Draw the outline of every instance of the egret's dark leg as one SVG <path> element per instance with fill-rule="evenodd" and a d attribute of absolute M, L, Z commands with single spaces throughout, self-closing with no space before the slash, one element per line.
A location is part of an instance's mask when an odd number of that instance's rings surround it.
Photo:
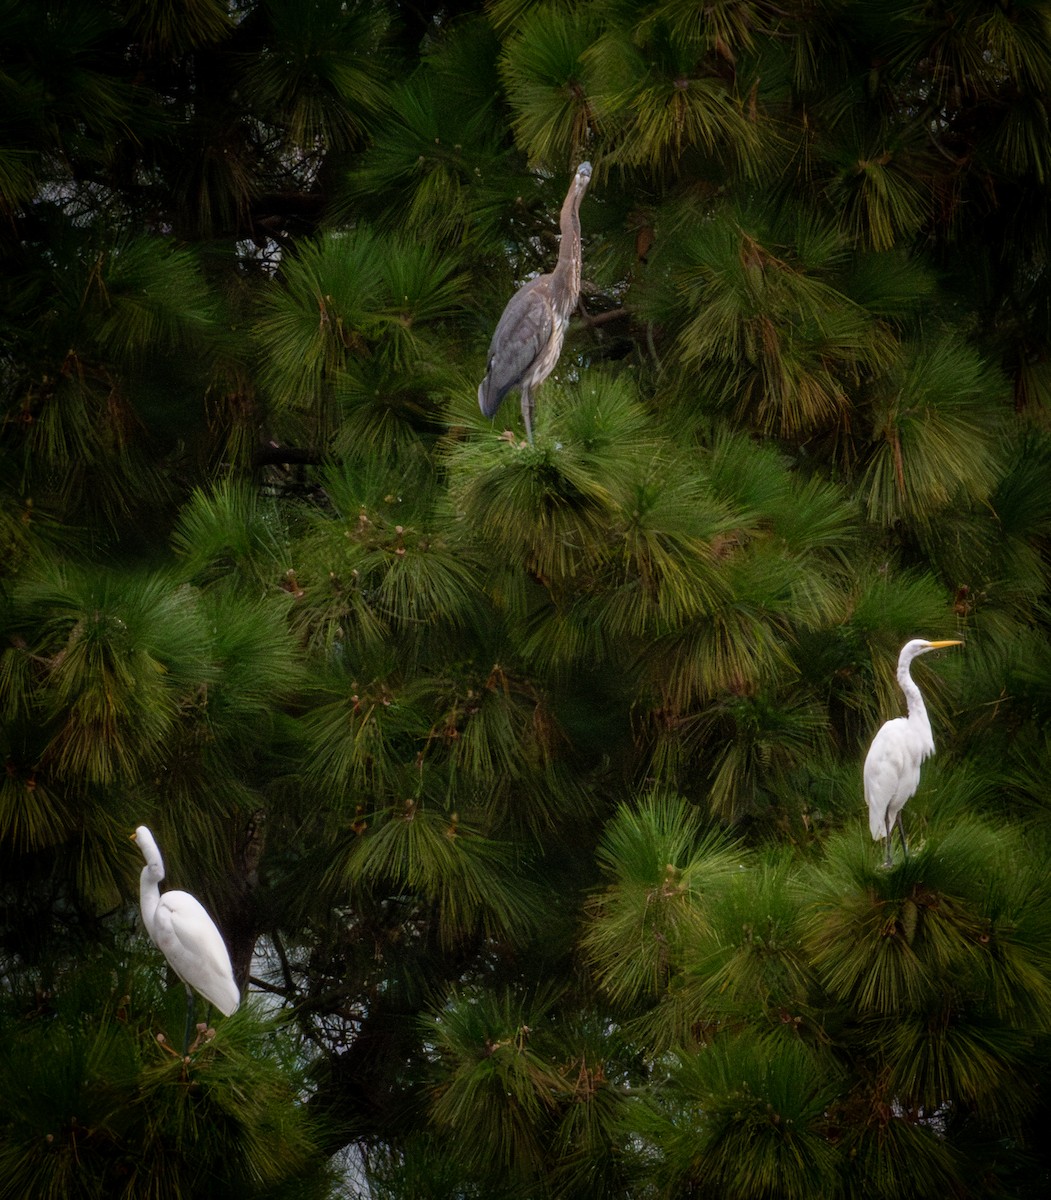
<path fill-rule="evenodd" d="M 186 988 L 187 1000 L 187 1007 L 182 1054 L 184 1058 L 188 1052 L 191 1030 L 193 1025 L 195 1002 L 194 994 L 191 988 L 187 984 Z"/>
<path fill-rule="evenodd" d="M 532 418 L 534 407 L 531 391 L 528 385 L 523 385 L 521 389 L 521 407 L 528 443 L 533 445 Z"/>
<path fill-rule="evenodd" d="M 908 860 L 908 847 L 903 822 L 902 813 L 899 811 L 896 822 L 899 832 L 904 858 Z"/>
<path fill-rule="evenodd" d="M 889 819 L 889 811 L 884 823 L 886 831 L 885 843 L 886 847 L 884 866 L 890 869 L 893 865 L 893 856 L 892 845 L 893 827 Z"/>

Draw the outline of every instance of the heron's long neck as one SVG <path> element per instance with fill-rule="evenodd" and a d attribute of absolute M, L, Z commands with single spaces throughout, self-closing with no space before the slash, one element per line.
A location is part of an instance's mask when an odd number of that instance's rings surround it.
<path fill-rule="evenodd" d="M 579 297 L 581 278 L 581 248 L 579 210 L 582 194 L 578 186 L 574 185 L 567 196 L 560 213 L 561 236 L 558 259 L 554 274 L 557 284 L 556 299 L 564 316 L 568 317 L 575 308 Z"/>

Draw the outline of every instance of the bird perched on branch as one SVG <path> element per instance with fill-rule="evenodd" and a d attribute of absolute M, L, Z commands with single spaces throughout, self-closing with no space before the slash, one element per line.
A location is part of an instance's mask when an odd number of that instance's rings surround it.
<path fill-rule="evenodd" d="M 919 656 L 936 649 L 963 644 L 957 640 L 931 641 L 913 638 L 900 651 L 897 668 L 897 679 L 906 699 L 908 716 L 888 720 L 875 735 L 865 760 L 863 773 L 865 797 L 869 813 L 870 832 L 874 840 L 886 839 L 885 867 L 893 866 L 892 833 L 896 824 L 901 840 L 903 852 L 907 858 L 907 845 L 901 815 L 902 808 L 918 789 L 921 763 L 935 751 L 931 727 L 922 696 L 910 673 L 910 664 Z"/>
<path fill-rule="evenodd" d="M 554 271 L 531 280 L 522 286 L 509 301 L 498 323 L 489 348 L 486 373 L 479 388 L 478 397 L 482 413 L 491 418 L 508 392 L 517 388 L 521 396 L 521 409 L 528 441 L 532 443 L 533 392 L 553 370 L 559 357 L 570 317 L 578 302 L 581 279 L 581 250 L 579 208 L 591 178 L 591 164 L 583 161 L 576 171 L 560 213 L 561 236 L 558 260 Z"/>
<path fill-rule="evenodd" d="M 194 1008 L 193 989 L 228 1017 L 240 1004 L 240 994 L 234 978 L 228 951 L 221 934 L 206 910 L 194 896 L 184 891 L 170 890 L 162 894 L 158 886 L 165 876 L 163 860 L 151 830 L 140 825 L 132 835 L 147 862 L 140 875 L 140 904 L 143 921 L 149 936 L 187 988 L 187 1016 L 183 1052 L 187 1049 Z"/>

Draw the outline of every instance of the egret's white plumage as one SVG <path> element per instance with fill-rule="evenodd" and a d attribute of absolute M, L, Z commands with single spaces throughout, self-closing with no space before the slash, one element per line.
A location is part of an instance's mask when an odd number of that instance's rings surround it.
<path fill-rule="evenodd" d="M 140 902 L 143 921 L 151 939 L 186 986 L 195 990 L 225 1015 L 233 1013 L 239 1005 L 240 994 L 234 978 L 228 951 L 222 936 L 209 914 L 195 897 L 184 891 L 170 890 L 162 894 L 158 886 L 165 876 L 164 864 L 155 840 L 147 826 L 138 826 L 133 836 L 147 861 L 140 875 Z"/>
<path fill-rule="evenodd" d="M 863 772 L 865 797 L 869 813 L 870 831 L 874 840 L 886 839 L 886 866 L 893 865 L 891 833 L 897 824 L 904 849 L 906 845 L 900 810 L 918 789 L 922 761 L 934 753 L 933 735 L 922 696 L 910 673 L 910 666 L 915 658 L 932 650 L 962 644 L 959 640 L 928 641 L 923 639 L 912 639 L 902 649 L 898 658 L 897 679 L 906 699 L 908 715 L 887 721 L 876 734 L 866 757 Z"/>

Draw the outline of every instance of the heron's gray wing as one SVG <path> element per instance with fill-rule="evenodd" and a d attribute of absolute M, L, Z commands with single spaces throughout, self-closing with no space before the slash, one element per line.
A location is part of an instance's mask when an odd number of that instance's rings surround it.
<path fill-rule="evenodd" d="M 549 293 L 550 276 L 542 276 L 523 286 L 509 301 L 499 321 L 490 344 L 486 373 L 478 392 L 480 408 L 484 415 L 492 417 L 508 392 L 519 386 L 556 331 Z"/>

